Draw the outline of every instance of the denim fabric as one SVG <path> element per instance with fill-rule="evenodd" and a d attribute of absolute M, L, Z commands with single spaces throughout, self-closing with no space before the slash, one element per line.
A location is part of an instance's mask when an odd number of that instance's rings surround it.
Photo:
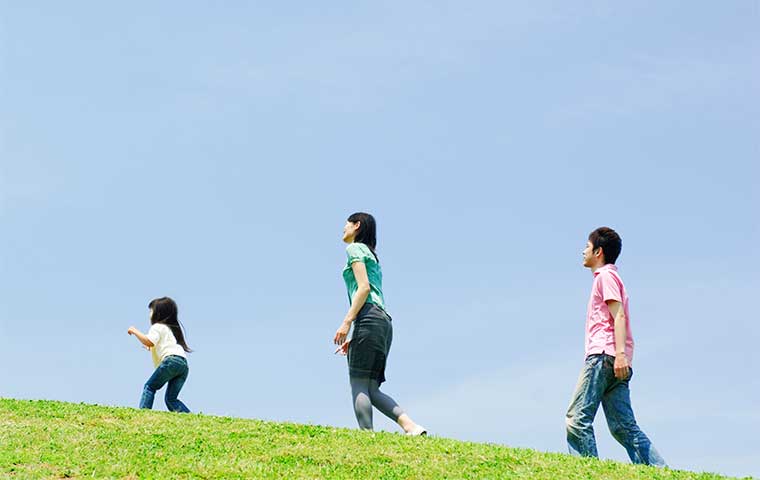
<path fill-rule="evenodd" d="M 180 356 L 174 355 L 169 355 L 161 362 L 152 375 L 145 384 L 141 398 L 139 408 L 151 409 L 153 404 L 156 391 L 160 389 L 169 382 L 165 393 L 165 402 L 169 411 L 187 413 L 191 411 L 177 397 L 187 378 L 189 371 L 188 365 L 186 359 Z"/>
<path fill-rule="evenodd" d="M 577 383 L 576 390 L 566 415 L 567 439 L 570 453 L 583 456 L 598 457 L 593 424 L 600 402 L 603 407 L 608 426 L 612 435 L 626 450 L 633 463 L 665 467 L 666 463 L 653 446 L 647 436 L 641 431 L 636 422 L 630 401 L 629 382 L 633 374 L 632 368 L 628 380 L 619 380 L 614 375 L 614 357 L 604 354 L 588 355 Z"/>

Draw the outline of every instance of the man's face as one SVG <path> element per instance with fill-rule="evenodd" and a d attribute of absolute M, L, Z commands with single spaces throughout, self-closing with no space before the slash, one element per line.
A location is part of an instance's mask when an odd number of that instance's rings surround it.
<path fill-rule="evenodd" d="M 593 244 L 588 240 L 582 253 L 583 259 L 583 266 L 589 268 L 594 267 L 598 259 L 601 255 L 601 248 L 596 251 L 597 255 L 595 255 Z"/>

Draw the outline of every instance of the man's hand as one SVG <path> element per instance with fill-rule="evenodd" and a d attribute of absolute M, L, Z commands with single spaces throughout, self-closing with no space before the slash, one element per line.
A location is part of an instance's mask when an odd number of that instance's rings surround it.
<path fill-rule="evenodd" d="M 630 364 L 625 354 L 624 353 L 620 353 L 616 355 L 614 363 L 614 373 L 616 378 L 620 380 L 625 380 L 629 377 L 630 373 Z"/>

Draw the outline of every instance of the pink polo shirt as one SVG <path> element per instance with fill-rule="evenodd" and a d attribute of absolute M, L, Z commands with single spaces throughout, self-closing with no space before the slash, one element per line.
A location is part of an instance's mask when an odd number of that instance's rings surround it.
<path fill-rule="evenodd" d="M 617 271 L 617 267 L 608 263 L 594 272 L 594 278 L 587 310 L 585 342 L 585 355 L 604 353 L 615 357 L 614 320 L 606 303 L 607 300 L 615 300 L 621 302 L 624 309 L 627 333 L 626 338 L 625 352 L 629 362 L 632 362 L 634 345 L 630 324 L 629 305 L 629 299 L 622 281 Z"/>

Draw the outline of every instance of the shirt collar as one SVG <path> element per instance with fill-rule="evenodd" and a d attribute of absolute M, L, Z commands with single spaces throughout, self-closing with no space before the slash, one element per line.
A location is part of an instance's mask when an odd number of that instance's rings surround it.
<path fill-rule="evenodd" d="M 601 267 L 594 272 L 594 276 L 596 277 L 598 275 L 603 271 L 607 270 L 611 270 L 617 272 L 617 268 L 616 265 L 612 264 L 605 264 L 605 265 Z"/>

